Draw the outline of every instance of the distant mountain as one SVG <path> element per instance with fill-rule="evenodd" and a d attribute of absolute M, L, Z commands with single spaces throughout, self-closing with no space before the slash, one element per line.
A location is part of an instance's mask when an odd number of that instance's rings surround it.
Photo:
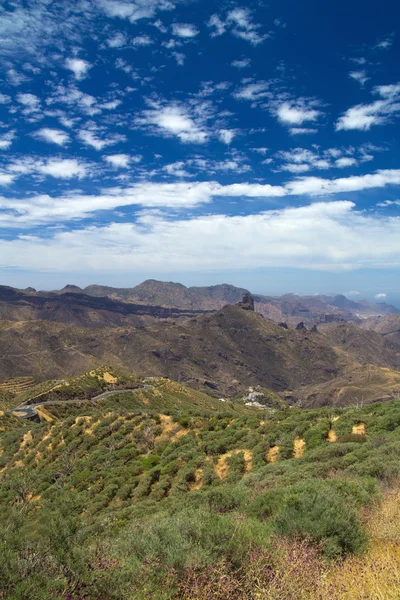
<path fill-rule="evenodd" d="M 391 343 L 397 344 L 400 348 L 400 315 L 396 314 L 391 314 L 381 317 L 373 317 L 365 320 L 362 324 L 362 328 L 367 330 L 376 332 L 384 336 L 386 340 L 390 340 Z"/>
<path fill-rule="evenodd" d="M 75 286 L 68 286 L 58 293 L 50 292 L 28 292 L 0 285 L 0 319 L 12 321 L 51 321 L 81 327 L 119 327 L 123 326 L 140 327 L 152 324 L 156 319 L 175 319 L 192 317 L 202 311 L 179 309 L 180 308 L 130 303 L 112 299 L 106 296 L 98 297 L 90 296 Z"/>
<path fill-rule="evenodd" d="M 206 287 L 192 287 L 188 288 L 179 283 L 165 282 L 150 279 L 132 288 L 119 288 L 97 285 L 90 285 L 83 289 L 69 285 L 55 293 L 61 294 L 68 293 L 82 293 L 97 297 L 108 297 L 116 300 L 168 307 L 193 310 L 217 310 L 228 304 L 233 304 L 239 302 L 245 294 L 250 292 L 245 289 L 226 284 Z"/>

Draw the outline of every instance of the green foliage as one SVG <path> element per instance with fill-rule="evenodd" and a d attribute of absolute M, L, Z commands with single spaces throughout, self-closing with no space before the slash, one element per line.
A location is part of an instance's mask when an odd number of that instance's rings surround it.
<path fill-rule="evenodd" d="M 45 410 L 54 418 L 52 422 L 35 423 L 20 420 L 10 415 L 1 416 L 0 459 L 0 538 L 0 577 L 6 596 L 14 599 L 77 598 L 130 599 L 173 598 L 187 572 L 201 572 L 223 562 L 229 574 L 243 568 L 251 551 L 268 552 L 273 534 L 311 542 L 328 557 L 339 557 L 362 550 L 367 542 L 360 516 L 362 508 L 378 498 L 379 483 L 392 484 L 400 477 L 400 401 L 371 405 L 361 409 L 273 410 L 247 409 L 242 403 L 223 406 L 216 400 L 163 379 L 155 379 L 153 388 L 125 394 L 115 394 L 95 403 L 48 405 Z M 305 450 L 302 458 L 293 458 L 294 440 L 305 439 Z M 269 447 L 279 445 L 279 461 L 271 465 L 266 461 Z M 367 435 L 352 435 L 353 425 L 365 423 Z M 331 427 L 339 438 L 334 444 L 326 441 Z"/>

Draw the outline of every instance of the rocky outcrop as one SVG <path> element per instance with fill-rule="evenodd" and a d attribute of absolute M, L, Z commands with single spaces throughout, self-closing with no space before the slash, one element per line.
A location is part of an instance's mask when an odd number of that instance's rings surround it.
<path fill-rule="evenodd" d="M 307 329 L 303 321 L 299 323 L 298 323 L 296 327 L 296 330 L 299 331 L 307 331 Z"/>
<path fill-rule="evenodd" d="M 255 309 L 255 305 L 253 297 L 249 294 L 244 294 L 242 302 L 238 302 L 238 306 L 244 310 L 254 311 Z"/>

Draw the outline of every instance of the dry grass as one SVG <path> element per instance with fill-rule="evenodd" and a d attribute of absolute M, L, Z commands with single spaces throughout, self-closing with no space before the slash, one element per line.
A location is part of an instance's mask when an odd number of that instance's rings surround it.
<path fill-rule="evenodd" d="M 352 430 L 352 434 L 355 435 L 366 435 L 366 427 L 364 423 L 359 423 L 361 424 L 355 425 L 353 426 Z"/>
<path fill-rule="evenodd" d="M 242 449 L 235 449 L 224 454 L 220 456 L 217 463 L 215 467 L 215 472 L 219 479 L 225 479 L 229 471 L 229 466 L 227 463 L 227 459 L 232 456 L 236 454 L 243 453 L 244 457 L 245 465 L 245 472 L 247 473 L 252 470 L 252 453 L 250 450 Z"/>
<path fill-rule="evenodd" d="M 303 456 L 305 449 L 306 444 L 305 440 L 300 438 L 296 438 L 294 441 L 294 448 L 293 450 L 294 454 L 294 458 L 299 458 Z"/>
<path fill-rule="evenodd" d="M 329 443 L 333 443 L 337 441 L 337 436 L 334 430 L 330 430 L 328 434 L 328 436 L 327 440 Z"/>
<path fill-rule="evenodd" d="M 381 504 L 373 509 L 366 517 L 368 530 L 371 537 L 370 547 L 365 554 L 348 558 L 344 563 L 331 566 L 328 572 L 325 581 L 321 583 L 321 594 L 326 593 L 326 597 L 345 600 L 398 600 L 400 596 L 400 494 L 397 490 L 386 493 Z"/>
<path fill-rule="evenodd" d="M 268 463 L 272 463 L 276 462 L 279 458 L 279 446 L 272 446 L 268 451 L 267 455 L 267 459 Z"/>

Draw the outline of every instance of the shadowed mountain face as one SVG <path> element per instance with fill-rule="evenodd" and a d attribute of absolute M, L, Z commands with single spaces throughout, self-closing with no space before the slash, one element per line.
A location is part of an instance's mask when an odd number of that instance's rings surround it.
<path fill-rule="evenodd" d="M 61 294 L 28 292 L 0 286 L 0 319 L 14 321 L 43 320 L 84 327 L 116 327 L 125 326 L 142 327 L 153 323 L 158 319 L 164 319 L 190 317 L 195 315 L 202 311 L 138 304 L 118 301 L 105 296 L 99 297 L 90 296 L 78 289 L 73 292 L 69 291 L 72 286 L 68 286 L 68 290 Z"/>
<path fill-rule="evenodd" d="M 206 287 L 194 287 L 188 288 L 179 283 L 167 282 L 162 282 L 154 280 L 148 280 L 135 287 L 131 288 L 118 288 L 96 285 L 90 285 L 83 289 L 70 285 L 55 293 L 62 294 L 68 293 L 85 294 L 97 297 L 107 297 L 126 302 L 135 302 L 144 304 L 192 310 L 217 310 L 228 304 L 235 304 L 241 300 L 248 290 L 225 284 Z"/>
<path fill-rule="evenodd" d="M 66 293 L 84 294 L 97 297 L 107 297 L 118 301 L 192 310 L 218 310 L 229 304 L 236 304 L 250 291 L 227 284 L 205 287 L 192 287 L 188 288 L 178 283 L 148 280 L 135 287 L 129 288 L 118 288 L 96 285 L 92 285 L 82 289 L 70 284 L 56 293 L 61 295 Z M 355 302 L 342 295 L 332 296 L 305 296 L 301 297 L 293 294 L 287 294 L 279 297 L 254 295 L 256 311 L 277 323 L 284 321 L 294 328 L 300 321 L 312 324 L 316 323 L 349 321 L 358 322 L 365 318 L 373 316 L 400 313 L 397 308 L 384 303 L 374 304 L 367 301 Z"/>

